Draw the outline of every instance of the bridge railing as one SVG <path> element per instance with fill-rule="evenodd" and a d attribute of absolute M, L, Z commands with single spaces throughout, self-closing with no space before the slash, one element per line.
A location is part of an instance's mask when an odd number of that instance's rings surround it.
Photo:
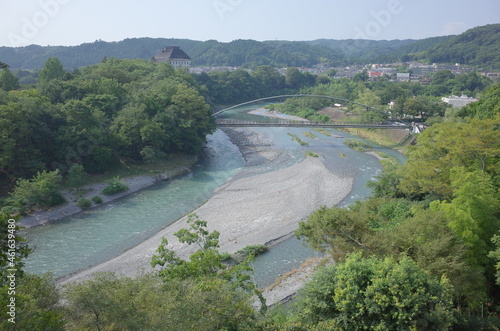
<path fill-rule="evenodd" d="M 266 122 L 248 121 L 226 120 L 216 120 L 216 126 L 221 127 L 321 127 L 344 128 L 381 128 L 390 129 L 388 128 L 396 129 L 394 128 L 405 129 L 412 128 L 412 125 L 406 125 L 399 123 L 395 124 L 373 123 L 350 123 L 328 122 L 302 121 L 280 121 Z"/>

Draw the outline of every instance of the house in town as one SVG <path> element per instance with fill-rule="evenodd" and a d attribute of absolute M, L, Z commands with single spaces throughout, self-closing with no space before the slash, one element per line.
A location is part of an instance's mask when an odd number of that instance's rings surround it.
<path fill-rule="evenodd" d="M 398 81 L 403 81 L 407 82 L 410 81 L 410 73 L 397 73 L 397 77 L 396 75 Z"/>
<path fill-rule="evenodd" d="M 159 52 L 153 57 L 154 61 L 158 63 L 169 63 L 176 69 L 184 67 L 189 69 L 191 62 L 191 58 L 178 46 L 166 46 Z"/>

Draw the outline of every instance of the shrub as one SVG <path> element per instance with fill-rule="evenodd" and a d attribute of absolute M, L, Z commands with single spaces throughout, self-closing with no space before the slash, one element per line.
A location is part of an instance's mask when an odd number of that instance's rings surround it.
<path fill-rule="evenodd" d="M 106 195 L 111 195 L 119 193 L 128 190 L 128 187 L 123 180 L 122 180 L 117 176 L 107 182 L 108 186 L 103 189 L 102 193 Z"/>
<path fill-rule="evenodd" d="M 86 209 L 90 207 L 92 203 L 91 202 L 91 201 L 85 198 L 80 199 L 77 203 L 78 205 L 81 209 Z"/>
<path fill-rule="evenodd" d="M 243 257 L 252 256 L 257 256 L 266 252 L 269 250 L 267 246 L 263 245 L 250 245 L 243 248 L 236 252 L 236 254 L 242 255 Z"/>
<path fill-rule="evenodd" d="M 103 202 L 102 198 L 101 197 L 97 195 L 97 196 L 92 197 L 92 201 L 97 204 L 99 204 Z"/>

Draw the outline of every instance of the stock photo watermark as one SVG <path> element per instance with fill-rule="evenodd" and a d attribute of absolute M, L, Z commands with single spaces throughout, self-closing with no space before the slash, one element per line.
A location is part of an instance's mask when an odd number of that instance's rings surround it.
<path fill-rule="evenodd" d="M 71 2 L 73 0 L 38 0 L 38 10 L 32 15 L 22 17 L 21 20 L 22 24 L 18 32 L 9 32 L 7 36 L 12 46 L 15 47 L 25 46 L 31 44 L 30 40 L 33 40 L 50 22 L 53 19 L 60 13 L 62 6 L 63 6 Z"/>
<path fill-rule="evenodd" d="M 370 15 L 372 19 L 367 22 L 363 27 L 357 26 L 354 29 L 354 37 L 355 41 L 354 46 L 361 48 L 362 44 L 366 42 L 366 40 L 374 39 L 380 35 L 384 29 L 388 27 L 393 21 L 393 18 L 403 13 L 404 9 L 403 2 L 410 2 L 413 0 L 389 0 L 384 8 L 379 10 L 371 10 Z"/>
<path fill-rule="evenodd" d="M 8 303 L 6 306 L 7 310 L 6 313 L 9 317 L 8 322 L 15 324 L 16 314 L 16 271 L 17 273 L 16 264 L 16 222 L 13 218 L 8 220 L 7 240 L 7 251 L 4 253 L 7 257 L 8 265 L 6 278 L 7 278 L 6 284 L 8 299 Z"/>
<path fill-rule="evenodd" d="M 222 22 L 225 18 L 226 14 L 232 12 L 244 2 L 244 0 L 215 0 L 213 3 L 213 7 L 219 18 Z"/>

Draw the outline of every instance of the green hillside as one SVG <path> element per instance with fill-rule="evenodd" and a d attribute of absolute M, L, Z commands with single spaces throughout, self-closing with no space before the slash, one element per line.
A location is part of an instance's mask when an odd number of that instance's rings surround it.
<path fill-rule="evenodd" d="M 437 44 L 426 51 L 425 57 L 429 62 L 438 63 L 458 63 L 479 66 L 488 69 L 500 68 L 500 24 L 489 25 L 473 28 L 442 43 Z"/>
<path fill-rule="evenodd" d="M 500 68 L 500 24 L 493 24 L 471 29 L 460 35 L 428 38 L 421 40 L 349 40 L 338 40 L 320 39 L 312 41 L 273 41 L 237 40 L 227 43 L 214 40 L 201 41 L 167 38 L 136 38 L 115 42 L 97 41 L 69 47 L 59 46 L 43 46 L 32 45 L 18 48 L 0 47 L 0 61 L 9 64 L 12 69 L 40 69 L 48 57 L 58 57 L 66 69 L 73 69 L 97 63 L 106 57 L 114 57 L 122 59 L 135 59 L 140 58 L 148 60 L 165 45 L 178 45 L 191 57 L 193 66 L 233 66 L 251 68 L 261 65 L 269 65 L 275 67 L 310 67 L 320 64 L 333 67 L 346 65 L 374 63 L 391 63 L 401 61 L 421 60 L 430 63 L 458 63 L 476 66 L 486 69 Z"/>

